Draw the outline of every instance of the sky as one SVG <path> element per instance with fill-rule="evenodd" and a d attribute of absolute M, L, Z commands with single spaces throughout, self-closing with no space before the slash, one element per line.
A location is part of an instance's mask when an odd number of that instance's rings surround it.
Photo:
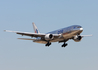
<path fill-rule="evenodd" d="M 0 70 L 98 70 L 98 44 L 97 46 L 98 40 L 98 30 L 97 32 L 98 24 L 98 0 L 0 0 Z M 45 47 L 45 45 L 32 42 L 32 41 L 19 40 L 16 38 L 28 38 L 28 37 L 15 34 L 16 33 L 10 33 L 2 31 L 5 30 L 12 30 L 16 31 L 33 32 L 32 22 L 34 22 L 38 28 L 41 33 L 46 33 L 57 29 L 66 27 L 72 25 L 80 25 L 82 26 L 84 30 L 81 35 L 86 35 L 93 34 L 93 36 L 91 37 L 84 37 L 81 42 L 75 42 L 72 40 L 67 41 L 68 45 L 65 49 L 60 46 L 64 43 L 57 43 L 59 42 L 54 43 L 49 47 Z"/>

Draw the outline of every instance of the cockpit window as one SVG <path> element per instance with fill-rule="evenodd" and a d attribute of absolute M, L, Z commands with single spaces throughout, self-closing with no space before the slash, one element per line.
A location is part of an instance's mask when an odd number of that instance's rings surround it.
<path fill-rule="evenodd" d="M 81 28 L 81 26 L 76 27 L 79 28 Z"/>
<path fill-rule="evenodd" d="M 74 26 L 73 29 L 79 28 L 83 28 L 80 26 Z"/>

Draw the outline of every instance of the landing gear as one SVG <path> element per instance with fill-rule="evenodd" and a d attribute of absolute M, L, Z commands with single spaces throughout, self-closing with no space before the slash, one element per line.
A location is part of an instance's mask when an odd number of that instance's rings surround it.
<path fill-rule="evenodd" d="M 50 46 L 52 44 L 48 42 L 45 46 Z"/>
<path fill-rule="evenodd" d="M 64 45 L 63 43 L 62 47 L 66 47 L 68 44 L 64 42 Z"/>

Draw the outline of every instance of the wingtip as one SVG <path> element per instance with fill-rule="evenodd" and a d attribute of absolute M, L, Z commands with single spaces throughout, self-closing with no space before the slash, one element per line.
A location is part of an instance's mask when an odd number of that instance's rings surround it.
<path fill-rule="evenodd" d="M 3 31 L 6 32 L 13 32 L 15 31 L 5 30 Z"/>
<path fill-rule="evenodd" d="M 9 32 L 9 30 L 4 30 L 4 32 Z"/>
<path fill-rule="evenodd" d="M 90 36 L 94 36 L 92 35 L 87 35 Z"/>
<path fill-rule="evenodd" d="M 6 32 L 6 30 L 3 31 Z"/>

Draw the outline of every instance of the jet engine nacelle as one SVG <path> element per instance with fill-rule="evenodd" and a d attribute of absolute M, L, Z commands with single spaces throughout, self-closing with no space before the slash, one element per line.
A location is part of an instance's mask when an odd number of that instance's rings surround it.
<path fill-rule="evenodd" d="M 51 34 L 46 34 L 45 36 L 45 40 L 51 40 L 55 37 Z"/>
<path fill-rule="evenodd" d="M 82 40 L 82 36 L 74 36 L 73 40 L 76 42 L 78 42 Z"/>

